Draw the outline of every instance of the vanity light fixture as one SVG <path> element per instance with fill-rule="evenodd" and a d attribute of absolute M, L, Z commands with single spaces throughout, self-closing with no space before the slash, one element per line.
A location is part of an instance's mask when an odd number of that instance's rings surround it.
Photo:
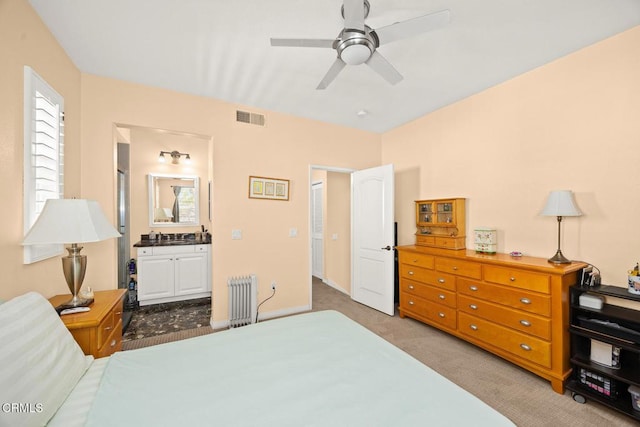
<path fill-rule="evenodd" d="M 560 247 L 560 235 L 562 218 L 566 216 L 581 216 L 582 214 L 576 205 L 573 199 L 573 193 L 569 190 L 563 190 L 559 191 L 552 191 L 549 195 L 545 206 L 541 213 L 544 216 L 557 216 L 558 230 L 557 253 L 551 258 L 547 260 L 551 263 L 560 264 L 570 263 L 571 261 L 562 254 Z"/>
<path fill-rule="evenodd" d="M 165 154 L 166 154 L 170 155 L 172 160 L 172 164 L 178 164 L 180 160 L 181 156 L 185 156 L 184 160 L 185 164 L 191 164 L 191 161 L 190 154 L 186 153 L 181 153 L 177 151 L 170 151 L 172 152 L 165 151 L 161 151 L 158 159 L 160 163 L 165 163 L 166 161 Z"/>

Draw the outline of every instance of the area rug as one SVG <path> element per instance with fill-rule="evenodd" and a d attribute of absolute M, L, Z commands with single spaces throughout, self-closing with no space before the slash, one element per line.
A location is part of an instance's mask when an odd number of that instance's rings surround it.
<path fill-rule="evenodd" d="M 150 305 L 141 307 L 134 310 L 131 321 L 127 329 L 123 335 L 123 342 L 153 337 L 190 329 L 205 327 L 210 328 L 211 306 L 211 298 L 202 298 L 198 299 Z"/>

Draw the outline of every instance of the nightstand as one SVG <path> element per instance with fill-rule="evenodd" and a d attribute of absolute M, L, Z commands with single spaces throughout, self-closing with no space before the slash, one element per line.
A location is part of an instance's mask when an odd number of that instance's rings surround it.
<path fill-rule="evenodd" d="M 94 301 L 90 306 L 90 311 L 60 316 L 62 320 L 86 355 L 92 355 L 96 358 L 108 356 L 122 349 L 122 324 L 123 302 L 126 291 L 125 289 L 115 289 L 117 290 L 99 291 L 94 292 Z M 67 301 L 71 298 L 70 294 L 53 296 L 49 301 L 54 307 Z"/>

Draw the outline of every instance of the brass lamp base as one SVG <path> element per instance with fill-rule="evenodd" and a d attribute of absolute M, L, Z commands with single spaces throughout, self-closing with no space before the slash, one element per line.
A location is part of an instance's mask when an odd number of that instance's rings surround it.
<path fill-rule="evenodd" d="M 562 253 L 560 249 L 559 249 L 553 257 L 548 259 L 548 262 L 556 264 L 566 264 L 571 263 L 571 260 L 567 259 Z"/>
<path fill-rule="evenodd" d="M 78 294 L 82 286 L 86 270 L 87 256 L 79 254 L 82 248 L 74 243 L 68 248 L 66 248 L 68 252 L 68 256 L 62 257 L 62 262 L 64 275 L 73 299 L 57 307 L 57 309 L 64 308 L 86 307 L 93 302 L 93 298 L 82 298 L 78 296 Z"/>

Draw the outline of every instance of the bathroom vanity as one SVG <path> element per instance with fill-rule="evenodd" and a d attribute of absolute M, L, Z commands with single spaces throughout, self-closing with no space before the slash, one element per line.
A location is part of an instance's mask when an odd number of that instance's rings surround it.
<path fill-rule="evenodd" d="M 138 300 L 141 306 L 146 305 L 207 297 L 211 297 L 211 243 L 209 239 L 176 238 L 164 239 L 154 240 L 142 240 L 134 245 L 137 249 Z"/>

